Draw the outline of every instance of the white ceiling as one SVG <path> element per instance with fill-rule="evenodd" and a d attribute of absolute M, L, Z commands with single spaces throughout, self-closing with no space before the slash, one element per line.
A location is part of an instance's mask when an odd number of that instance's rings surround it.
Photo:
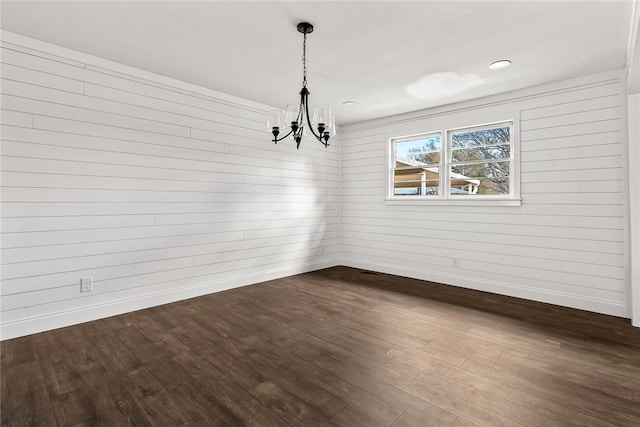
<path fill-rule="evenodd" d="M 44 2 L 3 0 L 1 28 L 14 32 L 199 85 L 278 107 L 296 102 L 302 79 L 301 51 L 303 39 L 294 26 L 301 21 L 310 21 L 316 28 L 307 41 L 308 85 L 311 103 L 333 105 L 339 123 L 348 123 L 401 113 L 599 72 L 625 68 L 632 25 L 633 0 L 585 1 L 342 1 L 338 2 L 150 1 L 97 1 Z M 503 57 L 513 61 L 512 67 L 499 71 L 488 70 L 488 64 Z M 341 105 L 347 99 L 358 103 L 351 107 Z"/>

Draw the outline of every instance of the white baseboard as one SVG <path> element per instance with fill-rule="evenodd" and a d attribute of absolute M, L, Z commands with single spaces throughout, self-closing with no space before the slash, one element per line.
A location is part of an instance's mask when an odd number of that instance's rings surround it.
<path fill-rule="evenodd" d="M 372 263 L 365 260 L 342 257 L 341 264 L 345 266 L 423 280 L 498 294 L 574 308 L 614 316 L 628 318 L 624 304 L 578 296 L 498 282 L 492 282 L 465 276 L 460 276 L 420 270 L 412 270 L 404 267 L 387 264 Z"/>
<path fill-rule="evenodd" d="M 76 309 L 35 317 L 28 317 L 0 325 L 0 340 L 5 340 L 64 327 L 187 299 L 271 280 L 321 269 L 341 265 L 423 280 L 521 298 L 621 317 L 627 317 L 624 305 L 612 302 L 517 286 L 511 284 L 479 280 L 475 278 L 408 269 L 404 267 L 387 264 L 380 264 L 352 258 L 334 258 L 304 265 L 294 268 L 278 269 L 207 282 L 132 298 L 118 300 L 96 305 L 80 307 Z"/>
<path fill-rule="evenodd" d="M 121 314 L 218 292 L 280 278 L 335 266 L 340 264 L 336 258 L 305 264 L 294 268 L 276 269 L 224 279 L 191 285 L 167 291 L 152 293 L 137 297 L 117 300 L 90 306 L 83 306 L 76 309 L 34 317 L 28 317 L 0 325 L 0 339 L 5 340 L 69 326 Z"/>

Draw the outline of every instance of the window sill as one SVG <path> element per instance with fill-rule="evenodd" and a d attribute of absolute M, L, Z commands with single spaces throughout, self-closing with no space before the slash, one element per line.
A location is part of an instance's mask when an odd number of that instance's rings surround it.
<path fill-rule="evenodd" d="M 521 206 L 522 199 L 504 198 L 486 198 L 467 199 L 456 198 L 450 199 L 430 199 L 424 198 L 402 199 L 385 199 L 385 205 L 421 205 L 444 206 Z"/>

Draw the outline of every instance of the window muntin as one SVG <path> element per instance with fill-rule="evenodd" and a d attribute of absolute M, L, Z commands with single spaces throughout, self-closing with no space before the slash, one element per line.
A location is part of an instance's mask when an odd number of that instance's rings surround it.
<path fill-rule="evenodd" d="M 441 200 L 456 199 L 507 199 L 516 197 L 515 180 L 514 140 L 513 135 L 514 121 L 507 121 L 486 125 L 460 128 L 409 137 L 392 139 L 392 169 L 390 198 L 395 199 L 437 199 Z"/>
<path fill-rule="evenodd" d="M 452 150 L 452 163 L 465 163 L 477 161 L 506 159 L 510 158 L 510 144 L 503 144 L 487 146 L 464 148 L 462 149 L 454 148 Z"/>

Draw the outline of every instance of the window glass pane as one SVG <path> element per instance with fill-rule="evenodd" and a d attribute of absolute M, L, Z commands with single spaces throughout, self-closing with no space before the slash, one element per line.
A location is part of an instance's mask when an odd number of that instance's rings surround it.
<path fill-rule="evenodd" d="M 404 170 L 398 170 L 394 171 L 394 181 L 393 185 L 394 195 L 404 195 L 409 196 L 414 195 L 437 195 L 439 183 L 439 168 L 434 167 L 428 168 L 416 168 Z"/>
<path fill-rule="evenodd" d="M 501 162 L 485 163 L 466 165 L 451 166 L 450 186 L 451 190 L 449 194 L 490 195 L 509 194 L 509 172 L 510 162 Z"/>
<path fill-rule="evenodd" d="M 394 147 L 395 151 L 396 167 L 418 166 L 427 165 L 436 165 L 440 163 L 441 141 L 440 134 L 403 141 L 395 142 Z"/>
<path fill-rule="evenodd" d="M 468 131 L 451 132 L 451 144 L 453 148 L 462 148 L 509 143 L 511 140 L 510 127 L 496 127 L 496 128 Z"/>
<path fill-rule="evenodd" d="M 510 155 L 510 145 L 498 145 L 496 146 L 482 146 L 460 149 L 454 149 L 451 154 L 452 160 L 453 163 L 500 159 L 509 159 Z"/>

